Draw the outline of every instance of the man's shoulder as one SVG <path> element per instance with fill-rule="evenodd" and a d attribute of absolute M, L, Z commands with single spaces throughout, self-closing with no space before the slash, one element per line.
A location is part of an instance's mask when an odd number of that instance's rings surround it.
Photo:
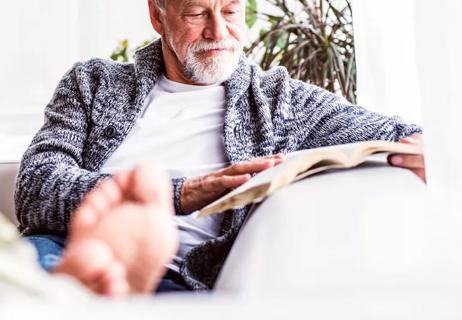
<path fill-rule="evenodd" d="M 75 63 L 72 68 L 72 71 L 75 72 L 77 76 L 84 77 L 89 77 L 93 79 L 108 78 L 117 79 L 123 76 L 135 76 L 135 68 L 133 63 L 123 63 L 105 59 L 97 58 L 93 58 L 88 60 Z"/>
<path fill-rule="evenodd" d="M 287 70 L 285 66 L 276 66 L 269 68 L 271 69 L 264 70 L 258 65 L 254 63 L 250 64 L 250 65 L 258 79 L 259 79 L 262 86 L 272 86 L 284 84 L 289 86 L 293 88 L 307 88 L 314 87 L 310 84 L 299 80 L 293 79 Z"/>
<path fill-rule="evenodd" d="M 255 74 L 261 83 L 263 85 L 279 83 L 291 80 L 288 72 L 286 68 L 282 66 L 276 66 L 266 70 L 263 70 L 259 65 L 252 63 L 251 66 Z"/>
<path fill-rule="evenodd" d="M 254 73 L 260 84 L 260 88 L 265 92 L 271 92 L 275 90 L 279 91 L 279 93 L 282 89 L 285 93 L 296 92 L 310 92 L 318 89 L 322 89 L 307 82 L 302 81 L 295 79 L 293 79 L 286 68 L 282 66 L 276 66 L 271 68 L 267 70 L 263 70 L 259 65 L 253 64 L 250 66 L 254 69 Z"/>
<path fill-rule="evenodd" d="M 264 70 L 259 66 L 255 64 L 249 64 L 252 71 L 252 86 L 254 90 L 254 94 L 260 95 L 264 99 L 274 106 L 284 104 L 290 109 L 302 109 L 306 110 L 306 106 L 315 107 L 321 104 L 329 105 L 336 101 L 341 101 L 338 96 L 314 84 L 293 78 L 285 67 L 279 66 Z"/>
<path fill-rule="evenodd" d="M 106 94 L 111 92 L 117 95 L 125 95 L 130 92 L 133 92 L 137 82 L 136 75 L 136 69 L 132 63 L 123 63 L 97 58 L 93 58 L 88 60 L 75 63 L 72 67 L 66 74 L 58 86 L 57 91 L 62 87 L 73 87 L 78 90 L 85 101 L 92 101 L 95 94 Z"/>

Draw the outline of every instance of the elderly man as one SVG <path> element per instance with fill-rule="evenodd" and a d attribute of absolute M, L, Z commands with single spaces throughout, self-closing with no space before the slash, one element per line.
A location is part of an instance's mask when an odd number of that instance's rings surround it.
<path fill-rule="evenodd" d="M 368 140 L 398 141 L 410 137 L 420 140 L 420 130 L 417 126 L 404 124 L 398 117 L 389 118 L 353 105 L 322 89 L 290 78 L 283 67 L 264 72 L 256 65 L 249 62 L 242 54 L 245 31 L 245 0 L 149 0 L 151 22 L 161 39 L 137 51 L 134 64 L 121 64 L 97 59 L 77 64 L 64 76 L 46 110 L 46 121 L 24 156 L 17 184 L 16 205 L 21 232 L 31 237 L 41 255 L 58 256 L 63 248 L 72 212 L 91 189 L 117 171 L 132 168 L 141 160 L 155 162 L 169 171 L 173 186 L 173 200 L 180 237 L 179 248 L 161 285 L 162 290 L 198 290 L 211 289 L 248 212 L 246 208 L 201 219 L 197 219 L 197 210 L 248 180 L 252 174 L 275 165 L 283 160 L 282 154 L 303 149 Z M 424 178 L 423 157 L 395 155 L 390 160 L 391 164 L 409 168 Z M 144 235 L 127 226 L 127 231 L 117 235 L 127 242 Z M 55 265 L 42 259 L 42 266 L 50 269 Z"/>

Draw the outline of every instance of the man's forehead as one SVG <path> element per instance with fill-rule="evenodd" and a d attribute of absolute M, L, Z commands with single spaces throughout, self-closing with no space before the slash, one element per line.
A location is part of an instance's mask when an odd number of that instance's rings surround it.
<path fill-rule="evenodd" d="M 222 6 L 230 4 L 240 4 L 246 2 L 246 0 L 171 0 L 167 2 L 177 5 L 177 6 L 181 7 L 187 7 L 196 5 L 207 6 L 211 6 L 217 4 L 221 4 Z"/>

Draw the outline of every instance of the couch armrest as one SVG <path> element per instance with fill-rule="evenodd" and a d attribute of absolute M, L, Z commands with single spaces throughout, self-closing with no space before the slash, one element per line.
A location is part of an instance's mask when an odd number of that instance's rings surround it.
<path fill-rule="evenodd" d="M 19 163 L 0 163 L 0 212 L 6 215 L 8 219 L 17 225 L 17 220 L 15 216 L 14 203 L 14 192 L 15 184 L 17 173 L 19 167 Z"/>

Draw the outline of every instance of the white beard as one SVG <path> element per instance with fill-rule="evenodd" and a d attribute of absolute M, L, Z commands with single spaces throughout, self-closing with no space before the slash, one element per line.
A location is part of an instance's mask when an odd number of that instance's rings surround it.
<path fill-rule="evenodd" d="M 188 51 L 188 54 L 185 61 L 185 70 L 186 76 L 195 82 L 205 84 L 214 84 L 223 82 L 228 79 L 238 66 L 239 59 L 240 55 L 239 52 L 224 52 L 217 56 L 199 59 L 195 54 Z"/>
<path fill-rule="evenodd" d="M 218 42 L 202 41 L 193 43 L 188 47 L 186 57 L 183 63 L 184 73 L 186 77 L 196 83 L 205 84 L 214 84 L 226 81 L 236 69 L 238 65 L 240 56 L 242 52 L 242 45 L 237 41 L 233 39 Z M 213 57 L 200 58 L 198 53 L 207 50 L 221 48 L 227 49 L 218 55 Z M 170 45 L 174 52 L 179 56 L 172 40 L 168 38 Z"/>

